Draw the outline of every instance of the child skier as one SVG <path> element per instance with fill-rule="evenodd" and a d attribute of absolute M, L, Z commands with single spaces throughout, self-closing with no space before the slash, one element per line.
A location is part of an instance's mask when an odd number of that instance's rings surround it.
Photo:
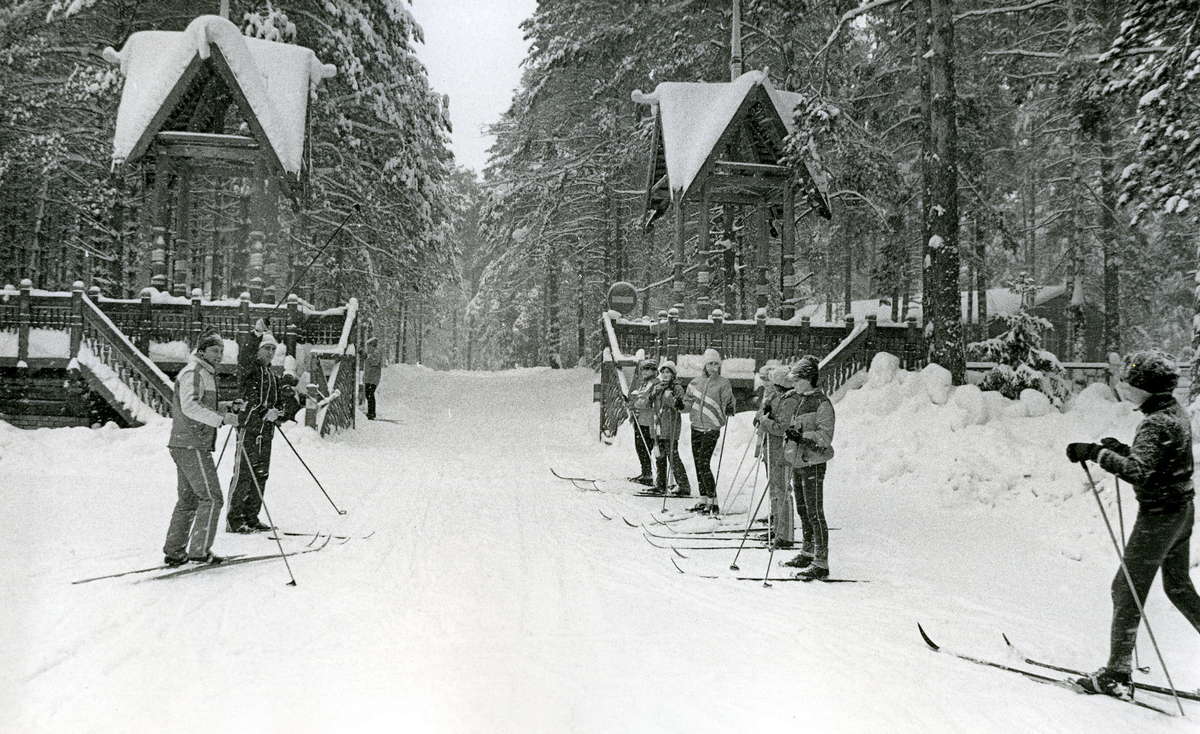
<path fill-rule="evenodd" d="M 796 576 L 807 580 L 828 578 L 829 574 L 828 551 L 828 530 L 823 509 L 823 484 L 827 463 L 833 456 L 832 440 L 834 432 L 835 412 L 830 399 L 816 386 L 819 379 L 819 363 L 816 357 L 807 354 L 792 368 L 791 373 L 796 382 L 795 393 L 800 398 L 798 406 L 785 433 L 787 443 L 785 453 L 793 470 L 793 489 L 797 511 L 801 521 L 803 540 L 802 553 L 784 564 L 802 569 Z"/>
<path fill-rule="evenodd" d="M 711 460 L 723 427 L 736 410 L 731 382 L 720 374 L 721 358 L 717 350 L 709 348 L 703 353 L 704 371 L 702 376 L 691 381 L 686 390 L 684 401 L 688 408 L 691 425 L 691 447 L 701 500 L 692 510 L 708 514 L 717 514 L 719 510 L 716 500 L 716 484 L 711 468 Z"/>
<path fill-rule="evenodd" d="M 661 362 L 657 381 L 650 391 L 650 403 L 654 419 L 654 432 L 657 449 L 655 485 L 650 492 L 664 495 L 669 489 L 667 480 L 668 460 L 677 486 L 674 496 L 690 496 L 690 489 L 687 474 L 678 452 L 682 421 L 681 412 L 684 408 L 682 386 L 678 383 L 675 364 L 669 360 Z"/>
<path fill-rule="evenodd" d="M 766 461 L 768 473 L 768 489 L 771 500 L 772 546 L 779 549 L 791 548 L 794 543 L 793 511 L 788 486 L 791 473 L 785 457 L 784 448 L 785 433 L 800 402 L 800 397 L 793 389 L 795 383 L 787 367 L 775 367 L 770 374 L 771 380 L 777 393 L 764 407 L 758 425 L 766 434 Z"/>
<path fill-rule="evenodd" d="M 1200 598 L 1189 576 L 1189 546 L 1194 522 L 1192 436 L 1187 412 L 1171 394 L 1178 382 L 1178 372 L 1170 356 L 1155 350 L 1135 353 L 1126 358 L 1120 392 L 1144 414 L 1130 447 L 1113 438 L 1103 438 L 1100 443 L 1070 443 L 1065 452 L 1072 462 L 1092 461 L 1133 485 L 1139 510 L 1123 554 L 1123 564 L 1110 585 L 1113 604 L 1108 665 L 1075 682 L 1086 690 L 1127 699 L 1132 696 L 1131 659 L 1141 618 L 1139 606 L 1144 602 L 1154 578 L 1161 566 L 1165 595 L 1200 633 Z M 1130 588 L 1131 582 L 1137 593 L 1136 602 Z"/>
<path fill-rule="evenodd" d="M 641 469 L 640 475 L 630 480 L 650 487 L 654 482 L 651 457 L 653 441 L 654 414 L 650 404 L 650 391 L 656 383 L 657 365 L 653 359 L 645 359 L 639 363 L 637 373 L 630 391 L 629 407 L 634 435 L 635 448 Z"/>

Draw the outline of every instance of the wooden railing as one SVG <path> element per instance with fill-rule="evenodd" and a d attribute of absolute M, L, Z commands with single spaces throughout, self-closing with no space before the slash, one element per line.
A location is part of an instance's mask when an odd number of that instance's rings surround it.
<path fill-rule="evenodd" d="M 868 368 L 871 360 L 876 352 L 872 347 L 874 325 L 869 321 L 858 326 L 819 362 L 819 387 L 827 395 L 832 396 L 855 374 Z"/>
<path fill-rule="evenodd" d="M 347 305 L 343 326 L 336 346 L 333 350 L 323 351 L 315 350 L 309 353 L 306 417 L 306 425 L 315 428 L 322 436 L 347 428 L 353 428 L 356 423 L 356 402 L 358 371 L 357 366 L 357 300 L 351 298 Z"/>
<path fill-rule="evenodd" d="M 92 356 L 111 371 L 134 396 L 161 416 L 170 417 L 173 387 L 170 379 L 133 344 L 83 292 L 80 284 L 79 288 L 73 291 L 71 299 L 71 359 L 80 359 L 80 345 L 85 345 Z"/>

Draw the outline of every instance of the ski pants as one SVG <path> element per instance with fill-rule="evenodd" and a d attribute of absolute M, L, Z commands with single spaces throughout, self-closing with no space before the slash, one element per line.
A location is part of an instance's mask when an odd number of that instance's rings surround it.
<path fill-rule="evenodd" d="M 797 511 L 800 518 L 803 537 L 803 553 L 813 557 L 813 565 L 822 568 L 828 568 L 828 529 L 823 509 L 823 483 L 827 464 L 822 463 L 809 466 L 795 468 L 793 472 L 793 489 Z"/>
<path fill-rule="evenodd" d="M 668 455 L 670 459 L 670 468 L 677 491 L 690 493 L 690 483 L 684 466 L 678 452 L 678 441 L 659 437 L 656 441 L 658 449 L 658 455 L 656 459 L 656 476 L 655 487 L 666 490 L 670 487 L 667 481 L 668 467 Z"/>
<path fill-rule="evenodd" d="M 367 406 L 366 415 L 368 419 L 374 419 L 376 415 L 376 402 L 375 395 L 378 384 L 364 383 L 364 390 Z"/>
<path fill-rule="evenodd" d="M 1160 566 L 1163 574 L 1163 586 L 1168 599 L 1200 633 L 1200 598 L 1189 577 L 1189 547 L 1194 520 L 1194 504 L 1190 502 L 1185 507 L 1166 513 L 1151 513 L 1139 511 L 1125 548 L 1124 561 L 1137 592 L 1138 601 L 1143 603 Z M 1114 612 L 1111 626 L 1109 670 L 1131 672 L 1131 659 L 1141 619 L 1141 614 L 1122 570 L 1118 570 L 1111 587 Z"/>
<path fill-rule="evenodd" d="M 720 436 L 720 429 L 712 431 L 700 431 L 692 428 L 691 435 L 691 442 L 692 452 L 700 497 L 716 498 L 716 485 L 713 473 L 711 469 L 711 461 Z"/>
<path fill-rule="evenodd" d="M 237 462 L 232 481 L 233 488 L 227 522 L 233 527 L 256 520 L 261 509 L 263 500 L 259 492 L 265 494 L 266 484 L 269 475 L 274 429 L 274 424 L 265 423 L 252 430 L 248 428 L 242 437 L 242 445 L 246 455 Z"/>
<path fill-rule="evenodd" d="M 769 436 L 766 449 L 766 461 L 768 472 L 768 488 L 771 506 L 771 521 L 775 539 L 787 542 L 794 542 L 794 532 L 793 509 L 788 484 L 792 472 L 784 457 L 782 439 L 774 436 Z"/>
<path fill-rule="evenodd" d="M 211 451 L 187 448 L 169 448 L 170 453 L 177 469 L 177 501 L 172 514 L 163 549 L 164 555 L 174 558 L 188 557 L 202 558 L 208 555 L 214 541 L 222 507 L 224 503 Z"/>
<path fill-rule="evenodd" d="M 639 424 L 635 419 L 632 423 L 634 434 L 634 438 L 635 448 L 641 469 L 641 476 L 652 477 L 653 469 L 651 459 L 652 445 L 653 439 L 651 435 L 652 427 Z"/>

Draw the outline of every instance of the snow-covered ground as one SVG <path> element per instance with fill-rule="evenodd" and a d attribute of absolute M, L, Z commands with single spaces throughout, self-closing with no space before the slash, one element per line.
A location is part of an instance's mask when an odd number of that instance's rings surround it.
<path fill-rule="evenodd" d="M 869 580 L 858 584 L 757 584 L 684 575 L 617 515 L 640 522 L 661 500 L 576 490 L 547 469 L 612 478 L 637 473 L 628 426 L 611 447 L 597 441 L 589 371 L 533 369 L 496 373 L 437 372 L 403 365 L 386 369 L 380 395 L 380 420 L 325 441 L 294 425 L 287 433 L 347 516 L 338 517 L 283 441 L 277 438 L 267 500 L 275 522 L 284 528 L 372 536 L 290 559 L 298 587 L 278 561 L 227 567 L 170 580 L 140 582 L 138 576 L 73 586 L 72 579 L 156 564 L 176 489 L 163 421 L 133 430 L 73 428 L 24 432 L 0 423 L 0 472 L 5 484 L 0 561 L 7 595 L 0 616 L 0 730 L 18 732 L 246 731 L 581 732 L 835 731 L 840 732 L 1137 732 L 1193 730 L 1200 704 L 1189 705 L 1189 719 L 1173 719 L 1105 698 L 1090 698 L 930 652 L 916 634 L 918 619 L 944 647 L 1008 663 L 1001 631 L 1034 657 L 1088 670 L 1104 663 L 1114 554 L 1081 471 L 1061 456 L 1066 441 L 1130 436 L 1138 415 L 1093 388 L 1072 411 L 1028 418 L 1023 403 L 994 403 L 962 387 L 945 398 L 934 380 L 883 369 L 838 404 L 837 452 L 826 487 L 834 575 Z M 1147 608 L 1176 684 L 1200 686 L 1200 638 L 1167 603 L 1157 582 Z M 742 413 L 727 436 L 720 492 L 724 510 L 745 508 L 751 489 L 728 493 L 752 428 Z M 727 575 L 733 551 L 694 551 L 679 563 L 690 570 Z M 270 552 L 272 540 L 221 533 L 217 552 Z M 767 569 L 767 551 L 746 550 L 738 563 L 747 575 Z M 1140 657 L 1153 683 L 1165 680 L 1143 630 Z M 1111 479 L 1094 470 L 1115 520 Z M 1126 524 L 1135 512 L 1130 489 L 1124 488 Z"/>

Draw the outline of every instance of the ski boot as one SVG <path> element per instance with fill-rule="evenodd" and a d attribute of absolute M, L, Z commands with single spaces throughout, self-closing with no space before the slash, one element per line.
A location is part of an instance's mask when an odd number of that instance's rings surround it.
<path fill-rule="evenodd" d="M 226 560 L 224 556 L 219 556 L 210 552 L 204 556 L 196 557 L 188 557 L 189 562 L 206 564 L 217 565 L 222 563 Z"/>
<path fill-rule="evenodd" d="M 1125 700 L 1131 700 L 1133 696 L 1133 688 L 1130 672 L 1112 671 L 1104 666 L 1090 675 L 1073 680 L 1087 694 L 1102 694 Z"/>
<path fill-rule="evenodd" d="M 783 566 L 791 567 L 801 569 L 805 568 L 811 565 L 814 557 L 808 553 L 802 552 L 802 553 L 791 559 L 782 563 Z"/>
<path fill-rule="evenodd" d="M 813 565 L 809 565 L 808 567 L 796 573 L 795 578 L 804 581 L 822 580 L 829 577 L 830 573 L 828 568 Z"/>

